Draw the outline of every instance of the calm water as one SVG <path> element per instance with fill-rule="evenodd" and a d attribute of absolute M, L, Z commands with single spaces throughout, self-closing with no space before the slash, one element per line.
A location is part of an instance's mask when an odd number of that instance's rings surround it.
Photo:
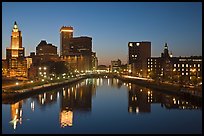
<path fill-rule="evenodd" d="M 123 83 L 117 79 L 106 79 L 99 78 L 97 79 L 86 79 L 69 86 L 55 90 L 51 90 L 45 93 L 39 94 L 12 104 L 2 104 L 2 133 L 6 134 L 9 133 L 83 133 L 131 133 L 152 133 L 183 133 L 187 134 L 196 133 L 202 133 L 202 108 L 190 101 L 183 100 L 175 96 L 164 94 L 160 92 L 149 89 L 132 84 Z"/>

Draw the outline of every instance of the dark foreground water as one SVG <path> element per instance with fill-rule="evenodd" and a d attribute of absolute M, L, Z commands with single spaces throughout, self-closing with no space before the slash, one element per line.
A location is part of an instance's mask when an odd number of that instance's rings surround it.
<path fill-rule="evenodd" d="M 81 134 L 90 133 L 135 133 L 139 134 L 144 133 L 156 134 L 161 133 L 166 134 L 170 133 L 197 134 L 202 134 L 202 107 L 195 103 L 188 100 L 183 100 L 179 97 L 170 95 L 142 87 L 129 83 L 124 83 L 116 79 L 107 79 L 98 78 L 94 79 L 86 79 L 69 86 L 55 90 L 49 90 L 45 93 L 39 94 L 12 104 L 2 104 L 2 134 L 13 133 L 83 133 Z"/>

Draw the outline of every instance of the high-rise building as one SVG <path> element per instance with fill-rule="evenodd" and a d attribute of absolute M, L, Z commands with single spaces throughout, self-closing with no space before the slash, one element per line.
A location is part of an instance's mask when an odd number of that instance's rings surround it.
<path fill-rule="evenodd" d="M 20 30 L 19 30 L 16 21 L 12 30 L 11 41 L 10 47 L 6 49 L 6 58 L 8 66 L 8 77 L 27 77 L 27 64 L 26 60 L 24 56 L 25 56 L 25 50 L 23 46 L 22 48 L 22 34 Z"/>
<path fill-rule="evenodd" d="M 70 26 L 66 27 L 68 26 L 63 26 L 62 28 L 61 26 L 60 33 L 60 56 L 69 55 L 69 53 L 71 49 L 71 43 L 70 41 L 73 37 L 73 27 Z"/>
<path fill-rule="evenodd" d="M 129 70 L 132 74 L 132 75 L 136 76 L 145 77 L 147 76 L 147 58 L 150 57 L 151 57 L 151 42 L 145 41 L 141 41 L 143 42 L 129 42 L 128 44 L 129 64 L 129 68 L 130 66 Z"/>
<path fill-rule="evenodd" d="M 11 41 L 10 48 L 7 48 L 6 51 L 6 55 L 7 59 L 9 59 L 13 57 L 19 57 L 23 58 L 24 56 L 24 51 L 25 53 L 24 48 L 23 46 L 22 48 L 22 34 L 20 30 L 19 30 L 16 22 L 15 20 L 14 26 L 12 30 Z"/>
<path fill-rule="evenodd" d="M 72 71 L 81 71 L 92 70 L 93 68 L 93 67 L 97 67 L 93 64 L 92 49 L 92 38 L 90 37 L 85 36 L 77 37 L 73 37 L 73 27 L 69 26 L 62 26 L 60 30 L 60 57 L 61 59 L 69 64 L 69 69 Z"/>

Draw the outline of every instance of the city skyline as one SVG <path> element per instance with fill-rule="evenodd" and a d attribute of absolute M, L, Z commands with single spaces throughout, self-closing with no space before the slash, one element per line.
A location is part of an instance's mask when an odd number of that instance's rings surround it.
<path fill-rule="evenodd" d="M 74 29 L 74 37 L 83 36 L 90 36 L 93 40 L 93 49 L 97 54 L 99 65 L 102 64 L 109 65 L 112 59 L 113 60 L 121 59 L 123 63 L 127 63 L 128 55 L 128 42 L 150 41 L 152 43 L 151 56 L 159 56 L 164 47 L 164 43 L 167 42 L 169 46 L 169 50 L 173 52 L 173 56 L 183 56 L 202 55 L 202 10 L 201 3 L 196 2 L 174 3 L 161 3 L 156 2 L 152 3 L 151 2 L 145 3 L 140 2 L 128 3 L 109 3 L 105 2 L 99 3 L 92 2 L 80 3 L 69 2 L 65 3 L 36 3 L 15 2 L 9 3 L 3 2 L 2 5 L 2 58 L 5 58 L 5 51 L 7 47 L 10 47 L 10 37 L 14 21 L 16 21 L 21 32 L 22 32 L 23 40 L 22 44 L 25 49 L 25 55 L 27 56 L 34 51 L 41 40 L 45 40 L 58 47 L 57 51 L 59 55 L 60 47 L 60 35 L 59 31 L 61 26 L 72 26 Z"/>

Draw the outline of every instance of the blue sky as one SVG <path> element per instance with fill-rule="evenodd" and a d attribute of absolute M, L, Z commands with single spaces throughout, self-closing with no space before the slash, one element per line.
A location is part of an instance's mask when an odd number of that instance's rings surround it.
<path fill-rule="evenodd" d="M 10 37 L 14 21 L 17 21 L 19 28 L 22 32 L 23 40 L 23 47 L 25 47 L 26 55 L 29 55 L 31 51 L 35 51 L 36 47 L 42 39 L 57 46 L 59 53 L 60 47 L 60 36 L 59 31 L 62 26 L 74 26 L 74 37 L 81 36 L 88 36 L 92 37 L 93 49 L 96 53 L 100 64 L 110 64 L 111 60 L 121 59 L 122 63 L 126 63 L 128 58 L 128 42 L 133 41 L 152 41 L 151 52 L 152 56 L 160 56 L 161 52 L 163 51 L 164 43 L 167 42 L 169 46 L 169 50 L 173 52 L 173 56 L 181 56 L 202 55 L 202 2 L 126 2 L 65 2 L 44 2 L 2 2 L 2 58 L 5 58 L 6 47 L 10 47 Z"/>

